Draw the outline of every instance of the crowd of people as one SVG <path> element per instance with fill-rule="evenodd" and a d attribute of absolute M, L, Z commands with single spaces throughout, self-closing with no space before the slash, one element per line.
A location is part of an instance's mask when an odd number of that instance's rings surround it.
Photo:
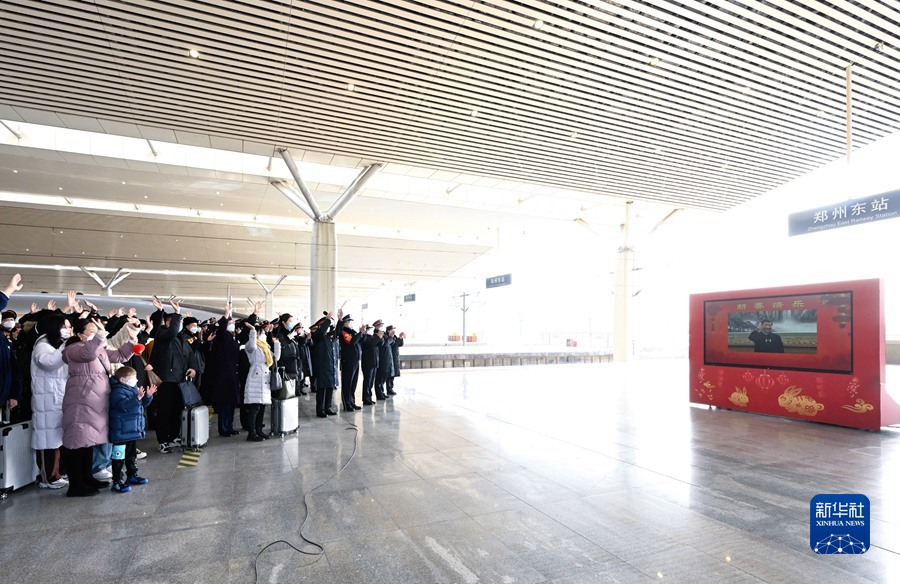
<path fill-rule="evenodd" d="M 216 414 L 218 435 L 228 439 L 246 432 L 248 441 L 259 442 L 271 437 L 265 430 L 265 411 L 274 401 L 315 392 L 316 416 L 323 418 L 339 414 L 334 394 L 340 389 L 340 407 L 346 412 L 360 411 L 355 392 L 362 372 L 362 405 L 367 406 L 394 396 L 394 378 L 400 374 L 399 350 L 406 336 L 380 320 L 354 328 L 351 315 L 329 312 L 307 328 L 287 312 L 270 321 L 260 318 L 260 302 L 247 318 L 235 318 L 228 303 L 221 317 L 200 321 L 173 300 L 167 308 L 154 298 L 155 312 L 140 320 L 135 309 L 120 308 L 101 315 L 96 306 L 70 290 L 64 308 L 50 300 L 45 308 L 32 304 L 30 313 L 20 316 L 6 309 L 11 295 L 23 287 L 19 273 L 0 291 L 0 407 L 6 408 L 14 422 L 32 419 L 32 443 L 39 472 L 36 480 L 41 489 L 67 488 L 68 497 L 91 496 L 108 487 L 121 494 L 149 481 L 138 474 L 137 461 L 147 455 L 136 447 L 149 426 L 155 433 L 159 454 L 182 449 L 181 420 L 184 407 L 181 384 L 187 380 L 194 382 L 203 400 Z M 239 411 L 239 429 L 235 429 L 235 411 Z"/>

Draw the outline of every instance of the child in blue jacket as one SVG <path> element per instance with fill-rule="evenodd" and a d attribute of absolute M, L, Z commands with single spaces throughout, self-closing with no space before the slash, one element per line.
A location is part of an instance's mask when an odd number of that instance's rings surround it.
<path fill-rule="evenodd" d="M 131 485 L 145 485 L 149 480 L 138 475 L 138 469 L 136 463 L 136 441 L 145 437 L 145 422 L 143 410 L 151 401 L 158 386 L 137 387 L 137 374 L 134 368 L 125 366 L 118 369 L 110 380 L 111 389 L 109 415 L 109 439 L 113 446 L 111 459 L 112 481 L 112 492 L 125 493 L 131 490 Z M 123 478 L 122 473 L 124 465 L 127 477 Z"/>

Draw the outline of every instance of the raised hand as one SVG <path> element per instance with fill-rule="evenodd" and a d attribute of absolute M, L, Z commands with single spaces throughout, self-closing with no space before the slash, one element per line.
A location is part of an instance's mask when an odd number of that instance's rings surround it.
<path fill-rule="evenodd" d="M 76 294 L 75 290 L 70 290 L 67 294 L 67 309 L 73 309 L 78 303 L 76 298 Z"/>
<path fill-rule="evenodd" d="M 24 287 L 21 283 L 21 275 L 17 273 L 12 276 L 8 284 L 3 288 L 3 292 L 5 293 L 7 297 L 11 296 L 15 292 L 20 290 Z"/>
<path fill-rule="evenodd" d="M 186 311 L 185 316 L 188 317 L 192 317 L 192 311 Z"/>
<path fill-rule="evenodd" d="M 82 302 L 94 312 L 98 312 L 98 307 L 86 299 L 82 299 Z"/>
<path fill-rule="evenodd" d="M 163 305 L 161 301 L 157 298 L 154 296 L 152 301 L 154 306 L 158 309 L 156 310 L 161 310 L 163 309 Z"/>
<path fill-rule="evenodd" d="M 153 324 L 150 316 L 149 315 L 146 317 L 145 324 L 145 332 L 149 333 L 154 329 Z"/>
<path fill-rule="evenodd" d="M 47 304 L 47 309 L 50 310 L 55 310 L 57 309 L 57 305 L 56 301 L 52 300 L 49 300 Z"/>
<path fill-rule="evenodd" d="M 38 304 L 33 302 L 32 304 L 31 302 L 31 313 L 35 313 L 38 312 L 39 308 Z"/>
<path fill-rule="evenodd" d="M 176 314 L 180 314 L 180 304 L 174 299 L 169 302 L 171 306 Z"/>
<path fill-rule="evenodd" d="M 117 310 L 113 309 L 109 311 L 108 311 L 107 315 L 109 319 L 110 318 L 114 317 L 116 315 L 116 311 Z"/>
<path fill-rule="evenodd" d="M 128 308 L 127 315 L 130 319 L 131 318 L 135 317 L 137 313 L 137 309 L 134 307 Z"/>
<path fill-rule="evenodd" d="M 231 318 L 232 312 L 232 307 L 230 302 L 226 302 L 224 305 L 225 313 L 224 311 L 224 316 L 226 320 Z"/>
<path fill-rule="evenodd" d="M 262 305 L 262 301 L 255 301 L 254 304 L 254 314 L 259 314 L 261 310 Z"/>

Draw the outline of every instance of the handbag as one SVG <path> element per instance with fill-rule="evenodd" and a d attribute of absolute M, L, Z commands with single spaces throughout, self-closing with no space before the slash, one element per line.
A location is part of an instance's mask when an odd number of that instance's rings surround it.
<path fill-rule="evenodd" d="M 196 405 L 202 403 L 202 398 L 196 386 L 192 380 L 188 378 L 178 384 L 181 391 L 185 407 Z"/>
<path fill-rule="evenodd" d="M 284 367 L 273 367 L 270 372 L 270 390 L 274 399 L 284 400 L 288 397 L 285 390 L 283 379 L 283 375 Z"/>

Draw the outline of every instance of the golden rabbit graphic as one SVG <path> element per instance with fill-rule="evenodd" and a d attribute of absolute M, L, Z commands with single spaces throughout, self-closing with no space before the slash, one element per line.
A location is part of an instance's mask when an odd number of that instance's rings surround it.
<path fill-rule="evenodd" d="M 778 405 L 791 413 L 796 413 L 805 416 L 813 417 L 820 411 L 824 410 L 824 404 L 818 403 L 814 398 L 804 395 L 799 395 L 804 389 L 792 385 L 785 389 L 784 393 L 778 397 Z"/>
<path fill-rule="evenodd" d="M 747 389 L 735 387 L 736 391 L 731 394 L 729 401 L 737 406 L 741 407 L 745 407 L 749 402 L 749 398 L 747 395 Z"/>

